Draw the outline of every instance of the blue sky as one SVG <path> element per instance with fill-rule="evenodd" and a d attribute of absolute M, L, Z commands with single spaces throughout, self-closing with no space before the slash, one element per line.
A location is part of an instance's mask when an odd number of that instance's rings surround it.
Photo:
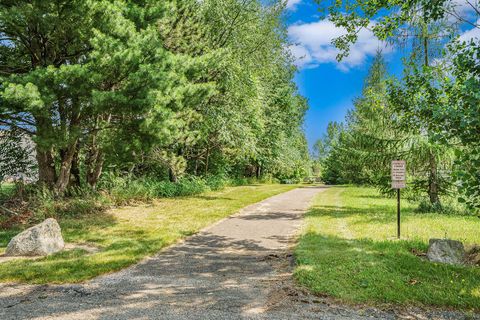
<path fill-rule="evenodd" d="M 352 100 L 360 95 L 365 77 L 372 59 L 378 49 L 382 50 L 388 64 L 389 74 L 400 76 L 402 72 L 402 66 L 401 59 L 404 53 L 403 51 L 380 42 L 367 30 L 360 33 L 358 41 L 351 49 L 351 54 L 340 64 L 335 59 L 337 51 L 331 44 L 332 39 L 342 34 L 342 30 L 338 29 L 327 19 L 322 20 L 318 10 L 319 6 L 312 0 L 287 0 L 287 20 L 289 37 L 292 44 L 291 48 L 293 55 L 297 57 L 296 63 L 299 68 L 295 80 L 299 88 L 300 93 L 308 99 L 310 108 L 307 113 L 305 121 L 305 129 L 308 142 L 311 147 L 326 131 L 327 124 L 331 121 L 342 121 L 348 110 L 353 107 Z M 480 35 L 479 29 L 475 30 L 465 30 L 464 36 L 469 38 Z M 460 10 L 469 6 L 462 7 L 462 3 L 466 0 L 457 0 Z"/>

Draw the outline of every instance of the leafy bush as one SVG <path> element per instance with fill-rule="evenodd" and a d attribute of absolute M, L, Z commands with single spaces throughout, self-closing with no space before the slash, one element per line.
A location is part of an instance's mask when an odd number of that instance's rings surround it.
<path fill-rule="evenodd" d="M 441 205 L 439 204 L 432 205 L 429 199 L 424 199 L 420 200 L 418 206 L 415 210 L 415 212 L 420 213 L 437 213 L 444 214 L 467 215 L 473 215 L 468 210 L 466 206 L 458 202 L 455 198 L 451 197 L 442 197 Z"/>
<path fill-rule="evenodd" d="M 176 183 L 172 183 L 176 186 L 176 194 L 173 196 L 188 196 L 198 194 L 209 190 L 209 188 L 204 179 L 193 177 L 189 177 L 191 178 L 185 178 Z"/>
<path fill-rule="evenodd" d="M 107 175 L 101 185 L 102 189 L 110 196 L 115 204 L 123 204 L 132 201 L 148 201 L 157 198 L 167 198 L 174 197 L 189 196 L 212 190 L 219 190 L 230 185 L 239 185 L 247 183 L 249 181 L 238 181 L 229 179 L 222 176 L 210 176 L 206 178 L 194 177 L 196 176 L 185 177 L 176 182 L 164 181 L 149 177 L 148 178 L 120 177 Z"/>
<path fill-rule="evenodd" d="M 300 178 L 292 178 L 290 179 L 284 179 L 280 180 L 280 183 L 283 184 L 298 184 L 302 181 L 301 180 Z"/>
<path fill-rule="evenodd" d="M 216 176 L 208 176 L 205 180 L 206 183 L 209 188 L 213 191 L 220 190 L 224 188 L 229 185 L 233 185 L 232 180 L 220 175 Z"/>
<path fill-rule="evenodd" d="M 178 184 L 167 181 L 160 181 L 154 186 L 155 194 L 159 197 L 167 197 L 165 198 L 173 197 L 177 196 L 178 193 L 177 189 L 177 185 Z"/>

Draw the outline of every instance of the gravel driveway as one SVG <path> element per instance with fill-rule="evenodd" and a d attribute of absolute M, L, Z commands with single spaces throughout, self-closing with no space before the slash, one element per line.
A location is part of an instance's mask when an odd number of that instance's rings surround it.
<path fill-rule="evenodd" d="M 100 277 L 81 285 L 35 286 L 5 284 L 0 286 L 0 319 L 228 319 L 358 319 L 411 317 L 444 318 L 458 319 L 461 314 L 450 312 L 427 312 L 420 310 L 396 311 L 390 310 L 384 311 L 368 308 L 340 306 L 325 298 L 314 297 L 293 285 L 291 274 L 293 259 L 289 251 L 292 239 L 300 226 L 302 214 L 306 211 L 312 199 L 323 187 L 308 187 L 293 190 L 270 198 L 245 208 L 238 213 L 211 226 L 181 243 L 170 247 L 157 255 L 120 272 Z"/>

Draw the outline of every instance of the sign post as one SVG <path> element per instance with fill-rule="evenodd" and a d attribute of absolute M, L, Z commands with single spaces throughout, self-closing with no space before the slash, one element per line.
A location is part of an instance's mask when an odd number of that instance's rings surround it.
<path fill-rule="evenodd" d="M 402 160 L 394 160 L 391 164 L 391 175 L 392 189 L 397 189 L 397 238 L 400 239 L 401 233 L 401 222 L 400 199 L 400 189 L 405 188 L 406 186 L 406 162 Z"/>

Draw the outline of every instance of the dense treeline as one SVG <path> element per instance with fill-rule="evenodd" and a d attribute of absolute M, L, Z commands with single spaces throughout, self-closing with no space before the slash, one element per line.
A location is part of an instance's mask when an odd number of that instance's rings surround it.
<path fill-rule="evenodd" d="M 348 115 L 344 124 L 331 123 L 326 136 L 317 143 L 316 148 L 323 167 L 323 178 L 330 183 L 356 183 L 377 185 L 383 192 L 390 192 L 390 161 L 396 159 L 406 159 L 409 175 L 409 191 L 411 196 L 426 199 L 429 207 L 442 210 L 442 198 L 454 196 L 471 209 L 478 212 L 480 205 L 480 69 L 479 61 L 480 43 L 479 38 L 465 39 L 458 36 L 466 26 L 475 30 L 480 28 L 478 16 L 480 12 L 478 4 L 469 3 L 468 10 L 458 9 L 458 2 L 449 0 L 439 1 L 416 0 L 402 3 L 395 1 L 369 1 L 357 2 L 345 10 L 339 2 L 329 7 L 330 17 L 335 24 L 346 28 L 347 33 L 333 42 L 341 49 L 340 59 L 348 54 L 349 45 L 357 40 L 356 31 L 369 26 L 377 37 L 395 44 L 402 44 L 407 50 L 403 78 L 397 79 L 387 74 L 385 63 L 379 53 L 375 59 L 369 73 L 361 96 L 354 101 L 354 108 Z M 375 25 L 370 21 L 376 19 Z"/>
<path fill-rule="evenodd" d="M 281 179 L 298 178 L 305 174 L 308 167 L 308 150 L 302 128 L 303 119 L 307 106 L 305 99 L 299 95 L 292 80 L 295 70 L 287 48 L 286 32 L 282 15 L 284 4 L 281 0 L 267 3 L 256 0 L 170 0 L 166 1 L 144 0 L 99 1 L 79 0 L 25 1 L 1 1 L 0 8 L 0 123 L 2 130 L 20 132 L 32 138 L 35 146 L 39 182 L 60 196 L 73 187 L 88 186 L 95 189 L 104 175 L 127 175 L 175 181 L 184 176 L 271 176 Z"/>

